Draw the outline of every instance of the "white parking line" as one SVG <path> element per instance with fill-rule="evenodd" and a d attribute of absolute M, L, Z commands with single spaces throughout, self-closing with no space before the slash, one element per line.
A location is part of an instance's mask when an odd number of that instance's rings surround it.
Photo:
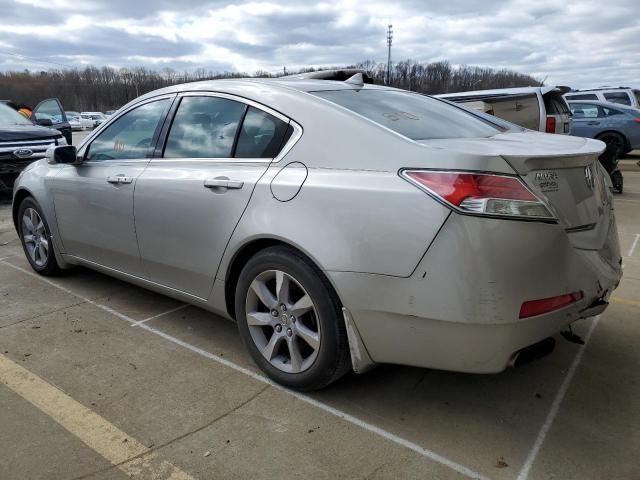
<path fill-rule="evenodd" d="M 627 255 L 627 257 L 631 257 L 633 254 L 637 246 L 640 239 L 640 234 L 636 234 L 635 236 L 635 240 L 634 240 L 630 249 Z"/>
<path fill-rule="evenodd" d="M 396 444 L 411 450 L 431 460 L 441 464 L 469 478 L 479 480 L 490 480 L 488 477 L 430 450 L 381 428 L 367 422 L 306 395 L 286 388 L 257 373 L 212 353 L 190 344 L 159 330 L 137 321 L 106 306 L 75 293 L 68 289 L 48 279 L 5 261 L 1 263 L 40 280 L 67 293 L 77 297 L 132 324 L 138 324 L 139 328 L 143 329 L 189 350 L 194 353 L 212 360 L 243 374 L 253 379 L 269 385 L 304 402 L 309 404 Z M 163 314 L 172 313 L 168 311 Z"/>
<path fill-rule="evenodd" d="M 166 315 L 185 309 L 191 305 L 189 304 L 185 304 L 170 310 L 153 316 L 136 322 L 131 325 L 131 327 L 135 327 L 155 319 L 160 318 Z"/>
<path fill-rule="evenodd" d="M 561 404 L 566 394 L 594 330 L 599 322 L 600 316 L 594 317 L 594 319 L 584 339 L 584 344 L 577 353 L 559 389 L 548 413 L 544 423 L 541 428 L 522 468 L 516 480 L 527 480 L 530 470 L 557 415 Z"/>

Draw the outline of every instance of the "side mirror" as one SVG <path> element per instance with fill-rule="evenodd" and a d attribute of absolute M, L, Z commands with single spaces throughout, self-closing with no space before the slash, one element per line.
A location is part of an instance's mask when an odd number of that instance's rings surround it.
<path fill-rule="evenodd" d="M 73 165 L 81 163 L 82 159 L 78 158 L 77 151 L 76 147 L 71 145 L 65 145 L 61 146 L 53 146 L 48 148 L 45 154 L 46 159 L 49 164 L 73 164 Z"/>
<path fill-rule="evenodd" d="M 51 119 L 43 118 L 41 119 L 36 119 L 37 126 L 38 125 L 46 127 L 50 127 L 53 126 L 53 123 Z"/>

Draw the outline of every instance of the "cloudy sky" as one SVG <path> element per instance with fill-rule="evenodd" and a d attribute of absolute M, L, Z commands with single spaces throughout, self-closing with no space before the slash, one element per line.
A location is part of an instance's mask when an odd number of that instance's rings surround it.
<path fill-rule="evenodd" d="M 385 29 L 388 23 L 394 24 L 393 58 L 425 61 L 448 60 L 454 64 L 469 64 L 512 69 L 546 79 L 548 83 L 585 87 L 609 84 L 640 86 L 640 0 L 436 0 L 334 0 L 329 2 L 310 0 L 250 1 L 210 0 L 0 0 L 0 70 L 41 69 L 109 65 L 118 67 L 143 66 L 154 68 L 225 70 L 252 72 L 261 69 L 273 72 L 307 66 L 345 65 L 367 59 L 386 61 Z"/>

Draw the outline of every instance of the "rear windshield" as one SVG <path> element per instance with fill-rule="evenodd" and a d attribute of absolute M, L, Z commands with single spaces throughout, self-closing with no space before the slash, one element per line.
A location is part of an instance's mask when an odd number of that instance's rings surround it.
<path fill-rule="evenodd" d="M 310 93 L 340 105 L 396 132 L 413 140 L 443 139 L 450 138 L 475 138 L 492 136 L 502 131 L 497 125 L 488 122 L 469 112 L 440 100 L 434 99 L 423 95 L 406 92 L 389 90 L 360 89 L 359 90 L 319 91 Z"/>

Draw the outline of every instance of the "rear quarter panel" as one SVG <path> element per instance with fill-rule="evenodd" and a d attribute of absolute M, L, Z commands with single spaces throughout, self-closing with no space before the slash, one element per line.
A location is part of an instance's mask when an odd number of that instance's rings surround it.
<path fill-rule="evenodd" d="M 449 210 L 398 176 L 396 172 L 309 168 L 307 178 L 299 192 L 292 200 L 282 202 L 272 196 L 271 181 L 284 165 L 272 165 L 257 186 L 253 196 L 231 239 L 218 275 L 223 279 L 233 254 L 250 241 L 260 238 L 273 238 L 280 239 L 302 250 L 323 270 L 365 272 L 383 275 L 406 276 L 410 275 L 449 214 Z"/>

